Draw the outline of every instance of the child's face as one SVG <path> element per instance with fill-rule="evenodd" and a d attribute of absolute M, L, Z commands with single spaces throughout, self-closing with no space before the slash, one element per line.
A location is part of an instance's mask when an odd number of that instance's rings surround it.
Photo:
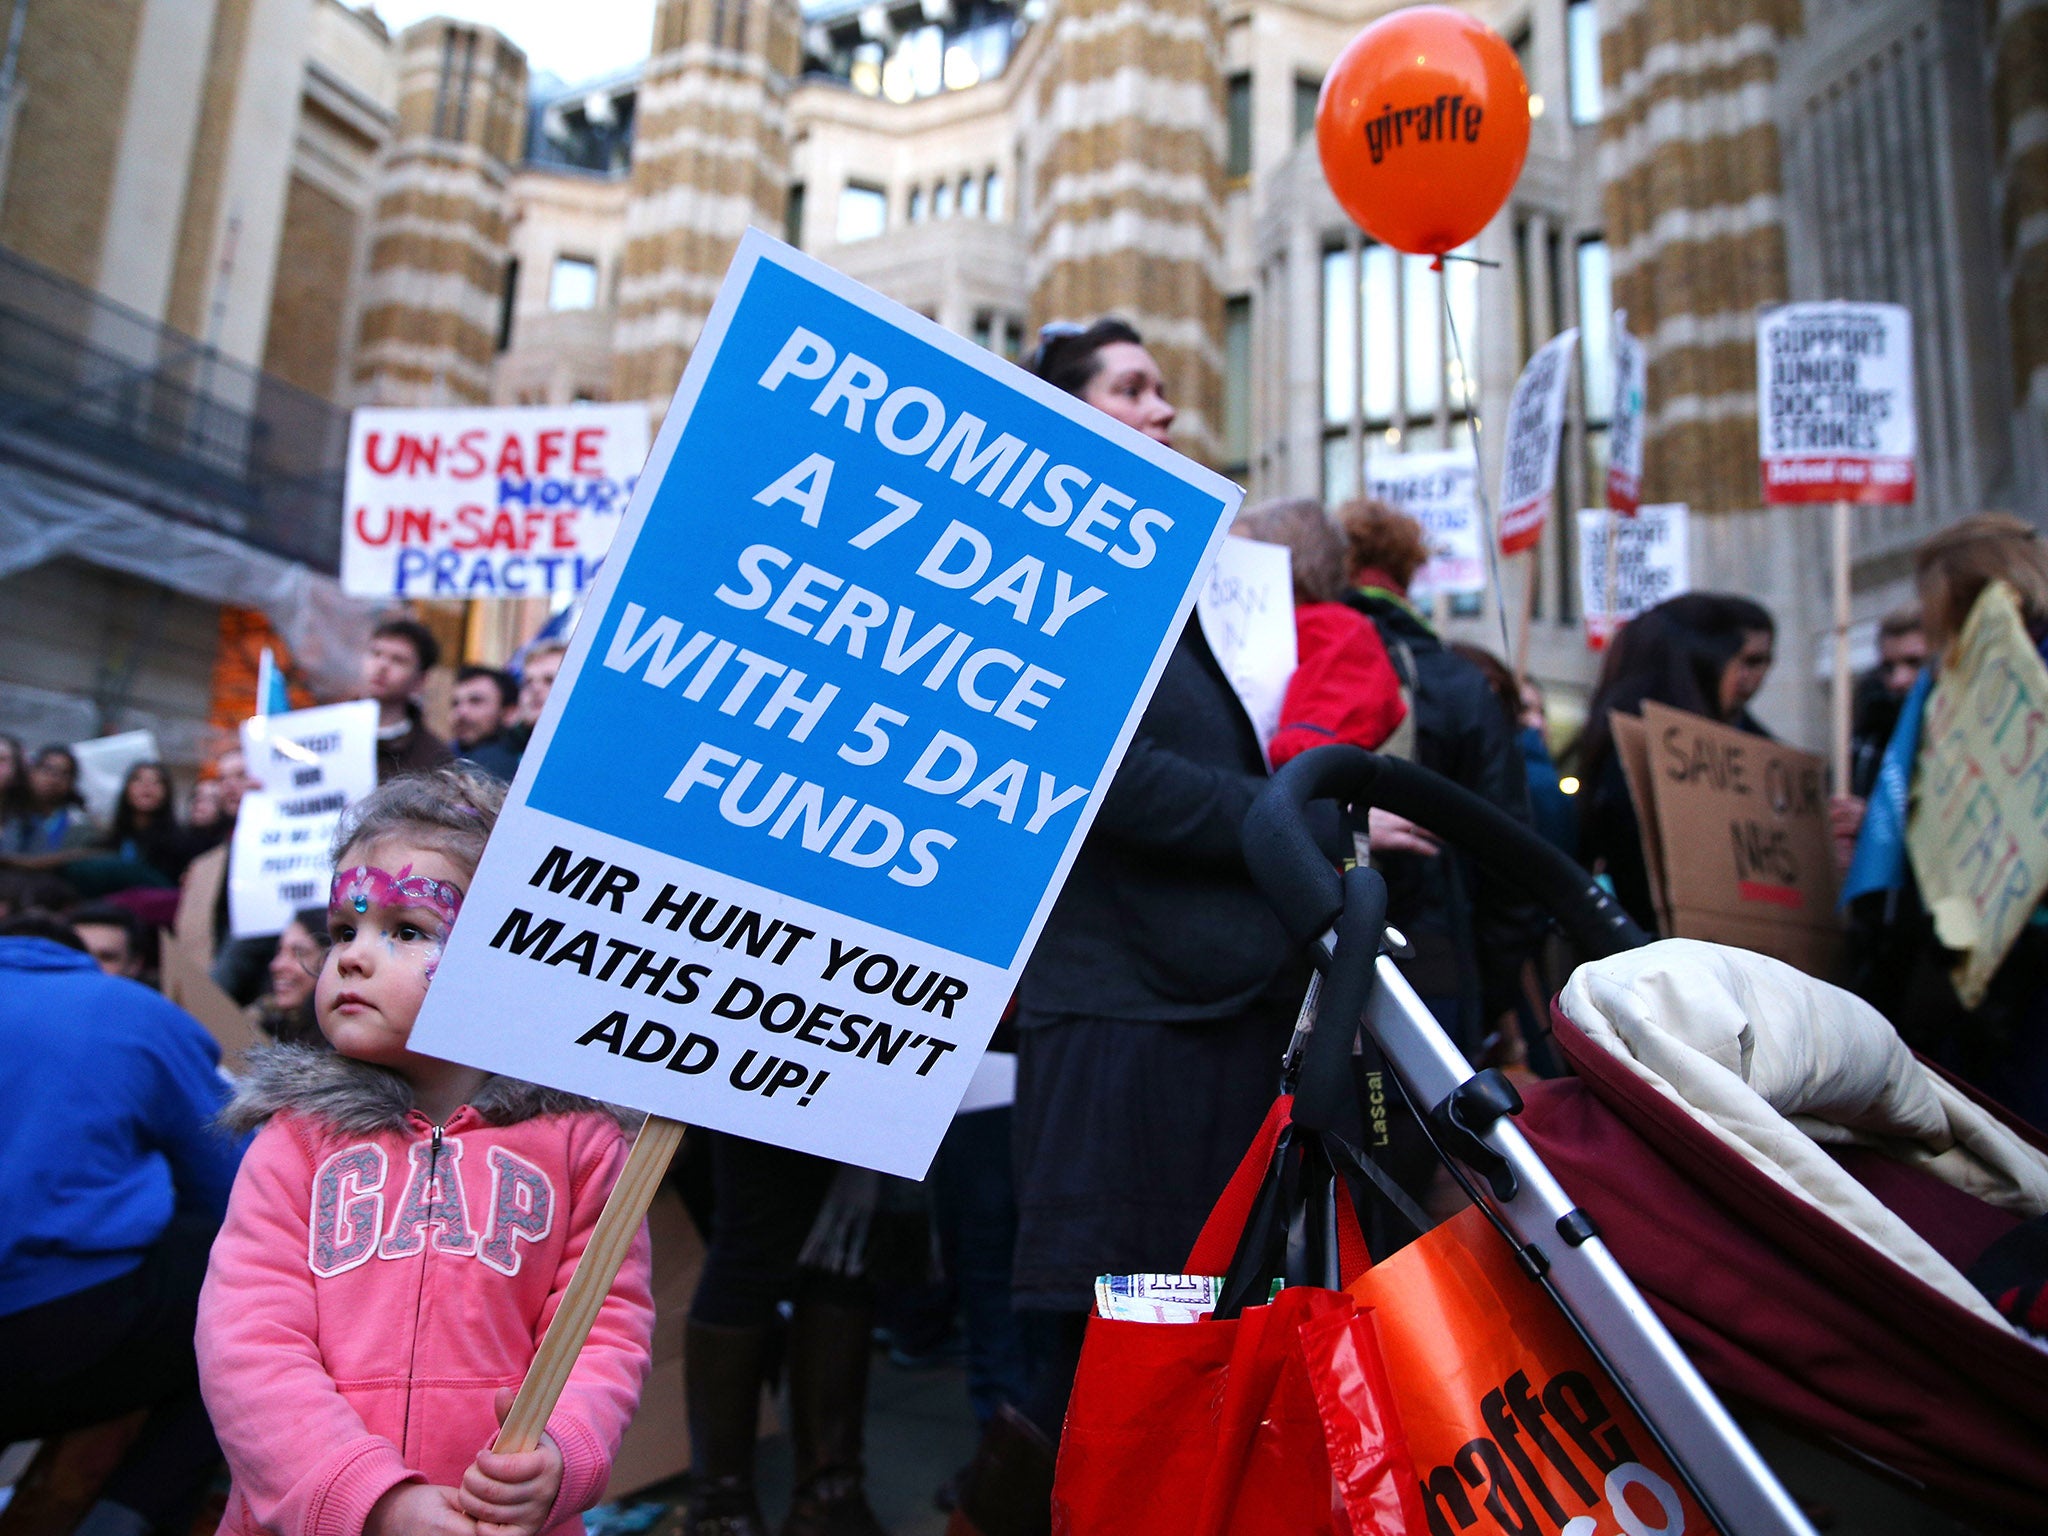
<path fill-rule="evenodd" d="M 471 872 L 436 850 L 386 839 L 348 850 L 349 866 L 336 874 L 328 909 L 332 944 L 315 989 L 316 1014 L 323 1034 L 341 1055 L 405 1071 L 414 1058 L 407 1048 L 408 1038 L 453 924 Z"/>

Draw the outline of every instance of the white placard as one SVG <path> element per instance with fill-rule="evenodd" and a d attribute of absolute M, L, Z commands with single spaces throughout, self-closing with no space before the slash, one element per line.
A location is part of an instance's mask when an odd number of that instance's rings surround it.
<path fill-rule="evenodd" d="M 1583 510 L 1578 513 L 1578 573 L 1581 611 L 1589 646 L 1602 649 L 1619 625 L 1667 599 L 1689 590 L 1689 513 L 1684 503 L 1642 505 L 1633 517 L 1618 517 L 1606 510 Z M 1614 603 L 1608 607 L 1608 529 L 1619 526 L 1615 559 Z"/>
<path fill-rule="evenodd" d="M 120 792 L 128 772 L 136 764 L 160 759 L 156 738 L 149 730 L 136 730 L 73 744 L 70 749 L 78 766 L 78 790 L 85 801 L 89 815 L 102 826 L 111 826 L 117 808 Z"/>
<path fill-rule="evenodd" d="M 1628 332 L 1626 310 L 1616 310 L 1612 321 L 1612 358 L 1614 394 L 1611 409 L 1608 438 L 1609 459 L 1606 494 L 1608 508 L 1624 516 L 1634 516 L 1640 504 L 1644 443 L 1643 427 L 1647 385 L 1647 355 L 1643 343 Z"/>
<path fill-rule="evenodd" d="M 343 810 L 375 787 L 377 704 L 366 700 L 251 718 L 242 725 L 241 743 L 249 775 L 258 786 L 244 794 L 236 817 L 229 862 L 230 927 L 236 938 L 280 933 L 299 909 L 324 902 L 332 875 L 331 844 Z"/>
<path fill-rule="evenodd" d="M 720 290 L 467 897 L 412 1038 L 414 1049 L 722 1131 L 914 1178 L 928 1167 L 1191 610 L 1243 492 L 1222 478 L 759 231 L 748 231 Z"/>
<path fill-rule="evenodd" d="M 1571 327 L 1550 340 L 1532 356 L 1515 384 L 1508 407 L 1508 421 L 1499 500 L 1499 536 L 1501 553 L 1512 554 L 1535 546 L 1550 515 L 1555 495 L 1556 472 L 1569 382 L 1578 330 Z"/>
<path fill-rule="evenodd" d="M 1758 414 L 1764 497 L 1767 504 L 1818 502 L 1911 502 L 1915 493 L 1916 429 L 1911 315 L 1902 305 L 1839 303 L 1788 304 L 1763 314 L 1758 323 Z"/>
<path fill-rule="evenodd" d="M 371 598 L 511 598 L 580 592 L 590 585 L 620 523 L 647 452 L 647 412 L 640 404 L 484 408 L 360 408 L 353 413 L 346 470 L 341 574 L 344 593 Z"/>
<path fill-rule="evenodd" d="M 1294 618 L 1290 551 L 1284 546 L 1232 536 L 1225 539 L 1196 605 L 1205 638 L 1250 718 L 1263 749 L 1277 730 L 1286 687 L 1298 663 Z"/>
<path fill-rule="evenodd" d="M 1484 538 L 1477 497 L 1477 460 L 1470 449 L 1377 456 L 1367 462 L 1367 494 L 1420 522 L 1430 547 L 1430 558 L 1409 583 L 1409 596 L 1421 602 L 1439 593 L 1451 595 L 1478 594 L 1486 589 Z"/>

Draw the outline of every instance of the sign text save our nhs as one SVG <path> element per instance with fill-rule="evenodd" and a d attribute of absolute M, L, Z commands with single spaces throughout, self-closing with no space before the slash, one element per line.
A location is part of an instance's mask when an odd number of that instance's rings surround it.
<path fill-rule="evenodd" d="M 697 348 L 469 902 L 428 1011 L 422 1048 L 715 1127 L 896 1171 L 921 1172 L 965 1086 L 1177 634 L 1240 493 L 1225 481 L 765 237 L 748 236 Z M 475 1008 L 494 1015 L 488 1030 L 455 1022 Z"/>

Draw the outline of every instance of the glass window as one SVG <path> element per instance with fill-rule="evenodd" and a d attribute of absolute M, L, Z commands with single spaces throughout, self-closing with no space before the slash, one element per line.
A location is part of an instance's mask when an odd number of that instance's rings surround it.
<path fill-rule="evenodd" d="M 887 221 L 887 194 L 879 188 L 849 183 L 842 187 L 837 211 L 836 238 L 839 243 L 846 244 L 878 236 L 885 230 Z"/>
<path fill-rule="evenodd" d="M 1252 77 L 1248 72 L 1229 77 L 1226 87 L 1227 102 L 1226 177 L 1234 180 L 1249 177 L 1252 164 Z"/>
<path fill-rule="evenodd" d="M 1226 467 L 1232 472 L 1239 472 L 1250 460 L 1251 335 L 1251 302 L 1248 296 L 1227 298 L 1225 313 L 1224 355 L 1223 444 Z"/>
<path fill-rule="evenodd" d="M 789 191 L 785 211 L 784 240 L 791 245 L 801 248 L 806 200 L 804 184 L 799 182 L 792 185 Z"/>
<path fill-rule="evenodd" d="M 1003 330 L 1003 355 L 1012 362 L 1016 362 L 1022 353 L 1023 327 L 1020 321 L 1013 319 L 1006 321 Z"/>
<path fill-rule="evenodd" d="M 1442 294 L 1439 275 L 1431 270 L 1431 257 L 1408 254 L 1402 258 L 1404 385 L 1406 413 L 1412 423 L 1419 418 L 1434 418 L 1443 395 Z"/>
<path fill-rule="evenodd" d="M 1353 283 L 1352 257 L 1348 250 L 1340 248 L 1325 254 L 1323 292 L 1324 338 L 1323 353 L 1324 415 L 1325 423 L 1348 423 L 1355 409 L 1355 349 L 1357 326 L 1357 290 Z"/>
<path fill-rule="evenodd" d="M 972 323 L 972 338 L 976 345 L 986 348 L 990 347 L 993 335 L 993 316 L 988 312 L 982 311 L 976 313 Z"/>
<path fill-rule="evenodd" d="M 1364 336 L 1364 408 L 1367 421 L 1388 421 L 1394 416 L 1398 383 L 1399 338 L 1397 325 L 1396 252 L 1376 244 L 1365 247 L 1363 282 Z"/>
<path fill-rule="evenodd" d="M 1006 217 L 1006 187 L 1001 171 L 991 168 L 984 177 L 983 209 L 987 217 L 992 220 L 1001 220 Z"/>
<path fill-rule="evenodd" d="M 1297 76 L 1294 83 L 1294 136 L 1296 143 L 1314 133 L 1315 122 L 1321 87 L 1321 81 Z"/>
<path fill-rule="evenodd" d="M 1567 45 L 1571 121 L 1576 124 L 1598 123 L 1602 116 L 1601 55 L 1599 25 L 1595 0 L 1571 0 L 1566 9 Z"/>
<path fill-rule="evenodd" d="M 1332 505 L 1353 499 L 1362 493 L 1357 460 L 1352 453 L 1348 435 L 1342 431 L 1326 434 L 1323 447 L 1323 496 Z"/>
<path fill-rule="evenodd" d="M 1612 361 L 1612 324 L 1613 304 L 1609 250 L 1604 238 L 1581 239 L 1577 247 L 1577 272 L 1580 336 L 1579 347 L 1584 415 L 1589 423 L 1604 423 L 1610 414 L 1614 385 Z"/>
<path fill-rule="evenodd" d="M 913 223 L 921 221 L 924 215 L 924 191 L 920 188 L 913 188 L 909 194 L 907 205 L 907 222 Z"/>
<path fill-rule="evenodd" d="M 585 310 L 597 307 L 598 275 L 596 262 L 587 258 L 557 256 L 552 269 L 549 290 L 549 309 L 557 311 Z"/>
<path fill-rule="evenodd" d="M 946 180 L 933 185 L 931 199 L 931 214 L 934 219 L 945 219 L 950 217 L 953 211 L 953 185 Z"/>
<path fill-rule="evenodd" d="M 958 206 L 961 216 L 966 217 L 977 216 L 980 212 L 980 182 L 972 175 L 963 177 L 959 183 L 958 194 Z"/>
<path fill-rule="evenodd" d="M 1454 337 L 1447 335 L 1446 376 L 1450 409 L 1455 415 L 1470 410 L 1477 396 L 1476 377 L 1468 377 L 1466 369 L 1476 370 L 1478 268 L 1470 261 L 1450 261 L 1445 264 L 1444 279 Z M 1468 245 L 1458 254 L 1470 254 L 1472 248 Z"/>

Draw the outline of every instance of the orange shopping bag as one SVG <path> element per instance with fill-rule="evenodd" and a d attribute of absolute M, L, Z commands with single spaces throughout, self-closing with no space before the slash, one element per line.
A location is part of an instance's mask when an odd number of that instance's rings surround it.
<path fill-rule="evenodd" d="M 1504 1241 L 1476 1208 L 1465 1211 L 1358 1276 L 1347 1287 L 1372 1313 L 1433 1536 L 1716 1536 L 1716 1531 L 1662 1450 L 1547 1292 L 1521 1271 Z"/>

